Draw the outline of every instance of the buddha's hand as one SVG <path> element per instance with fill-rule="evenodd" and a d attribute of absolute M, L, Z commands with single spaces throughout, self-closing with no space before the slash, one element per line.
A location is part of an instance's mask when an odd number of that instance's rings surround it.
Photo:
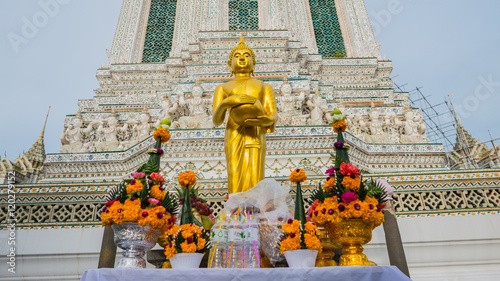
<path fill-rule="evenodd" d="M 245 121 L 245 125 L 248 126 L 255 126 L 268 127 L 273 125 L 274 124 L 274 120 L 273 116 L 267 116 L 263 115 L 256 118 L 246 119 Z"/>
<path fill-rule="evenodd" d="M 237 95 L 233 95 L 223 100 L 224 106 L 227 108 L 232 108 L 240 105 L 247 104 L 253 104 L 256 102 L 256 98 L 245 94 L 241 94 Z"/>

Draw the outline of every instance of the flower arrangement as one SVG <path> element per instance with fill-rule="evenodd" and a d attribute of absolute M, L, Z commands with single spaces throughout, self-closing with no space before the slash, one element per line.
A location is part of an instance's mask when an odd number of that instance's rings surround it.
<path fill-rule="evenodd" d="M 136 172 L 131 175 L 132 178 L 124 180 L 119 186 L 111 190 L 107 197 L 108 201 L 105 205 L 101 214 L 101 221 L 102 225 L 109 226 L 113 224 L 122 224 L 125 222 L 135 222 L 142 226 L 150 225 L 154 229 L 166 230 L 170 227 L 175 224 L 177 218 L 174 214 L 178 207 L 177 198 L 166 191 L 164 186 L 165 180 L 159 172 L 159 161 L 162 153 L 161 144 L 165 142 L 161 135 L 157 140 L 154 150 L 156 152 L 150 155 L 148 162 L 140 167 Z"/>
<path fill-rule="evenodd" d="M 167 240 L 167 246 L 163 249 L 167 260 L 173 257 L 178 253 L 205 253 L 208 247 L 207 238 L 204 234 L 201 228 L 196 225 L 192 223 L 191 224 L 177 225 L 171 226 L 165 233 Z"/>
<path fill-rule="evenodd" d="M 357 167 L 348 161 L 347 147 L 344 143 L 343 135 L 345 119 L 339 109 L 335 109 L 333 113 L 334 119 L 333 126 L 337 133 L 337 141 L 334 145 L 336 152 L 334 158 L 334 166 L 325 171 L 327 176 L 323 186 L 319 185 L 311 197 L 315 200 L 308 213 L 310 217 L 311 221 L 319 225 L 323 225 L 329 222 L 333 223 L 337 223 L 343 220 L 354 219 L 361 219 L 367 222 L 373 222 L 375 227 L 379 226 L 384 220 L 384 216 L 383 212 L 385 197 L 385 191 L 372 180 L 369 182 L 362 179 L 361 173 Z"/>
<path fill-rule="evenodd" d="M 180 225 L 169 226 L 167 230 L 164 233 L 166 244 L 164 251 L 166 258 L 169 259 L 173 257 L 178 253 L 204 253 L 209 250 L 208 236 L 201 227 L 195 224 L 195 220 L 192 212 L 190 187 L 196 183 L 196 177 L 195 172 L 190 171 L 179 174 L 178 181 L 182 189 L 178 189 L 179 194 L 184 195 L 181 199 L 182 203 L 182 207 Z"/>
<path fill-rule="evenodd" d="M 314 224 L 310 222 L 306 222 L 306 218 L 305 213 L 302 196 L 301 185 L 307 178 L 307 176 L 303 170 L 299 168 L 291 172 L 288 179 L 297 186 L 296 192 L 295 209 L 294 219 L 290 219 L 284 224 L 282 226 L 283 233 L 280 238 L 279 248 L 282 255 L 285 251 L 289 251 L 303 249 L 318 250 L 316 251 L 321 252 L 322 248 L 319 238 L 320 232 Z"/>
<path fill-rule="evenodd" d="M 316 250 L 321 253 L 322 247 L 319 238 L 320 233 L 317 227 L 312 223 L 308 222 L 303 225 L 301 224 L 300 220 L 294 219 L 296 220 L 290 219 L 286 223 L 282 225 L 283 233 L 280 240 L 280 251 L 282 254 L 286 251 L 302 249 L 307 249 Z"/>

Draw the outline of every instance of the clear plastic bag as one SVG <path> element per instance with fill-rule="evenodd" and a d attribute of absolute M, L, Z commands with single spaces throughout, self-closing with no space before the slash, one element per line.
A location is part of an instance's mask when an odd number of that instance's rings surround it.
<path fill-rule="evenodd" d="M 273 266 L 278 262 L 285 258 L 280 254 L 278 247 L 279 238 L 282 233 L 282 224 L 290 218 L 293 218 L 294 206 L 294 201 L 289 193 L 290 189 L 290 185 L 283 185 L 272 179 L 264 179 L 251 189 L 245 192 L 236 193 L 230 194 L 224 210 L 228 214 L 235 214 L 239 208 L 245 215 L 248 212 L 256 217 L 259 221 L 259 225 L 261 248 L 265 255 Z"/>

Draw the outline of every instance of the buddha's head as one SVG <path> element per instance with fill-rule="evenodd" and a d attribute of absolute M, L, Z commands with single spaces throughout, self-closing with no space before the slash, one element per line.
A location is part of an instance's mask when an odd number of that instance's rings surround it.
<path fill-rule="evenodd" d="M 252 49 L 245 44 L 243 38 L 242 34 L 238 45 L 232 49 L 228 62 L 228 64 L 231 70 L 231 77 L 233 73 L 246 73 L 253 74 L 255 64 L 256 64 L 255 54 Z"/>

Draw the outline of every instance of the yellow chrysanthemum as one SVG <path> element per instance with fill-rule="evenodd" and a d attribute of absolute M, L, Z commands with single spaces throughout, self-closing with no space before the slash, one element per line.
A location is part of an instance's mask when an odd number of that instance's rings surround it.
<path fill-rule="evenodd" d="M 290 175 L 289 176 L 289 180 L 294 183 L 304 182 L 307 178 L 306 174 L 305 173 L 302 169 L 297 169 L 293 171 L 292 171 Z"/>

